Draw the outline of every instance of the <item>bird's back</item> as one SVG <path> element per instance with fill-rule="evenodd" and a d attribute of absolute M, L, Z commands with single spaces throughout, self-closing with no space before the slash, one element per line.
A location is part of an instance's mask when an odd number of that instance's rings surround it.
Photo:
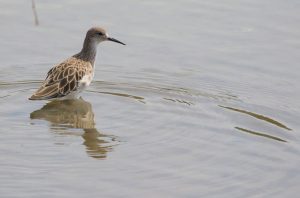
<path fill-rule="evenodd" d="M 80 59 L 75 56 L 72 56 L 63 62 L 55 66 L 51 69 L 49 71 L 46 78 L 41 86 L 29 99 L 32 100 L 42 100 L 57 99 L 61 99 L 69 96 L 71 98 L 76 97 L 76 93 L 79 92 L 87 86 L 88 86 L 93 76 L 93 67 L 90 62 Z"/>

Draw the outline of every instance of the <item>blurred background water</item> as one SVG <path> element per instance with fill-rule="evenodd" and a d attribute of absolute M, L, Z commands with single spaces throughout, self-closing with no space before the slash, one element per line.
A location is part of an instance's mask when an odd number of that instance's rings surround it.
<path fill-rule="evenodd" d="M 0 160 L 0 197 L 199 197 L 297 197 L 299 193 L 300 171 L 300 139 L 299 130 L 300 110 L 299 65 L 300 43 L 300 5 L 299 1 L 257 0 L 204 1 L 200 0 L 149 1 L 67 0 L 35 1 L 39 25 L 35 25 L 31 1 L 1 0 L 0 5 Z M 86 30 L 95 25 L 106 27 L 111 36 L 125 42 L 126 47 L 107 42 L 99 46 L 96 67 L 95 79 L 90 88 L 83 93 L 81 100 L 62 102 L 30 101 L 26 99 L 38 88 L 51 66 L 80 51 Z"/>

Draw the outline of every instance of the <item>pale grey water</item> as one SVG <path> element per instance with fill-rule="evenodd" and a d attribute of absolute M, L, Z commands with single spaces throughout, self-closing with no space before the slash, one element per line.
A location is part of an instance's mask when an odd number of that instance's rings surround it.
<path fill-rule="evenodd" d="M 300 53 L 300 1 L 259 0 L 231 1 L 178 0 L 172 1 L 52 1 L 36 1 L 40 26 L 35 26 L 30 1 L 2 1 L 0 3 L 0 168 L 0 197 L 231 197 L 295 197 L 299 196 L 300 170 L 300 87 L 299 57 Z M 45 77 L 46 73 L 53 65 L 74 54 L 80 50 L 85 32 L 92 25 L 106 26 L 110 35 L 128 44 L 123 46 L 108 42 L 101 44 L 97 58 L 95 80 L 90 88 L 82 94 L 83 100 L 52 103 L 27 100 Z"/>

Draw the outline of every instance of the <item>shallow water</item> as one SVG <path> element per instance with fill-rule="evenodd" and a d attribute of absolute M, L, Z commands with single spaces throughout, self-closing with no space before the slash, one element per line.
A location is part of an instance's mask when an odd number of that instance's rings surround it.
<path fill-rule="evenodd" d="M 300 138 L 299 131 L 300 109 L 299 68 L 300 40 L 300 4 L 296 1 L 199 1 L 122 1 L 117 3 L 109 1 L 36 1 L 39 25 L 35 27 L 30 1 L 0 1 L 0 125 L 0 193 L 1 197 L 238 197 L 297 197 L 300 192 L 298 185 L 300 181 Z M 39 86 L 51 66 L 80 51 L 85 31 L 94 24 L 105 26 L 111 35 L 127 44 L 123 46 L 108 42 L 101 44 L 97 58 L 95 80 L 80 100 L 60 102 L 31 101 L 26 100 Z"/>

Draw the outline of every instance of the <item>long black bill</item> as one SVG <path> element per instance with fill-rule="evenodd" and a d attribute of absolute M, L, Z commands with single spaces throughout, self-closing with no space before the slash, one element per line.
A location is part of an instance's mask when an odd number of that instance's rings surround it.
<path fill-rule="evenodd" d="M 107 40 L 112 41 L 123 45 L 127 45 L 126 44 L 116 39 L 109 37 L 108 36 Z"/>

